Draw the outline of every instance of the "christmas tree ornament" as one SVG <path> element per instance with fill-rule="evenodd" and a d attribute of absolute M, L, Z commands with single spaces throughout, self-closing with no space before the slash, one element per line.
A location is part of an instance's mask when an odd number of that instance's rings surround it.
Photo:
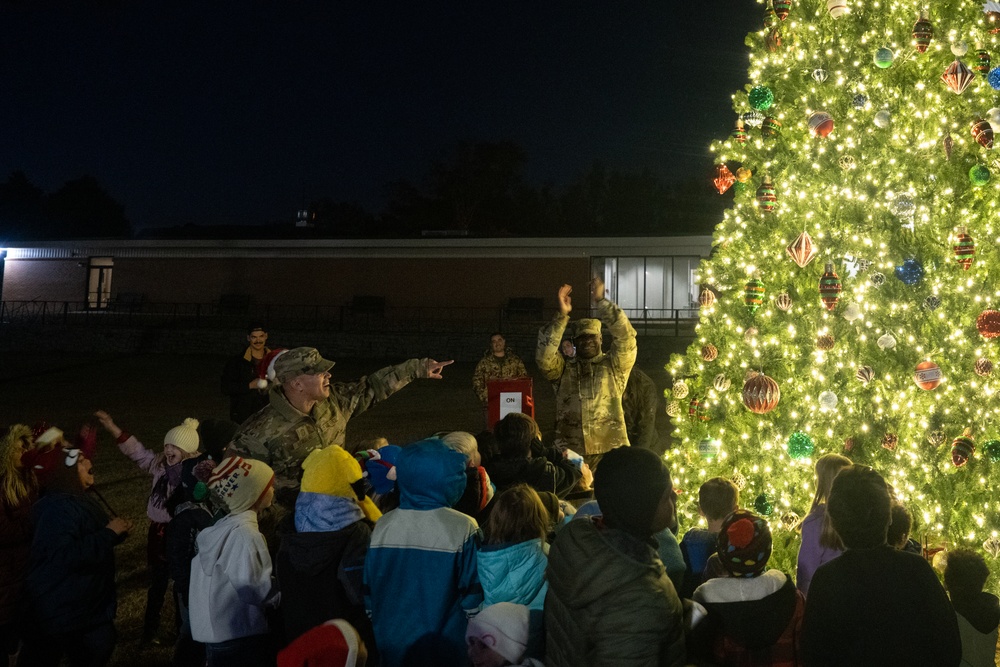
<path fill-rule="evenodd" d="M 976 75 L 962 62 L 956 59 L 946 69 L 940 78 L 948 87 L 954 93 L 959 94 L 963 93 Z"/>
<path fill-rule="evenodd" d="M 748 95 L 748 100 L 751 107 L 756 110 L 761 112 L 765 111 L 771 107 L 774 101 L 774 96 L 772 91 L 767 86 L 759 85 L 752 88 Z"/>
<path fill-rule="evenodd" d="M 776 119 L 770 116 L 765 118 L 762 124 L 761 129 L 762 136 L 769 139 L 777 137 L 780 133 L 781 127 L 781 123 Z"/>
<path fill-rule="evenodd" d="M 984 454 L 988 457 L 991 462 L 995 463 L 1000 462 L 1000 440 L 994 439 L 990 439 L 983 443 L 982 447 Z"/>
<path fill-rule="evenodd" d="M 713 385 L 716 390 L 720 392 L 725 392 L 731 387 L 731 381 L 725 374 L 721 373 L 716 375 L 713 381 Z"/>
<path fill-rule="evenodd" d="M 967 231 L 966 227 L 961 226 L 957 229 L 956 242 L 953 249 L 958 264 L 966 271 L 970 268 L 974 261 L 976 251 L 974 241 Z"/>
<path fill-rule="evenodd" d="M 844 310 L 842 314 L 845 319 L 849 322 L 852 323 L 862 318 L 863 314 L 862 310 L 857 303 L 850 303 Z"/>
<path fill-rule="evenodd" d="M 843 446 L 844 452 L 852 452 L 855 446 L 855 441 L 853 437 L 849 437 L 844 440 Z"/>
<path fill-rule="evenodd" d="M 813 454 L 815 446 L 811 437 L 807 434 L 800 431 L 795 431 L 789 438 L 787 446 L 788 455 L 793 459 L 797 460 L 807 458 Z"/>
<path fill-rule="evenodd" d="M 736 180 L 734 176 L 725 164 L 720 164 L 716 166 L 716 175 L 713 182 L 719 194 L 724 194 L 733 184 Z"/>
<path fill-rule="evenodd" d="M 775 210 L 777 203 L 776 188 L 768 176 L 765 176 L 764 180 L 757 190 L 756 195 L 756 201 L 761 212 L 766 213 L 771 213 Z"/>
<path fill-rule="evenodd" d="M 912 31 L 912 36 L 914 41 L 914 45 L 917 51 L 922 54 L 926 52 L 931 40 L 933 36 L 933 27 L 925 14 L 921 14 L 919 18 L 914 25 Z"/>
<path fill-rule="evenodd" d="M 893 433 L 886 433 L 883 437 L 881 443 L 882 447 L 886 449 L 891 451 L 895 449 L 898 443 L 898 436 Z"/>
<path fill-rule="evenodd" d="M 927 434 L 927 440 L 932 446 L 937 447 L 941 445 L 945 442 L 946 437 L 944 432 L 940 430 L 934 430 Z"/>
<path fill-rule="evenodd" d="M 902 219 L 907 220 L 913 218 L 916 212 L 916 206 L 912 198 L 907 193 L 901 193 L 892 200 L 891 206 L 891 210 L 894 215 Z"/>
<path fill-rule="evenodd" d="M 916 365 L 913 376 L 915 382 L 918 387 L 923 390 L 933 390 L 940 384 L 942 377 L 941 369 L 937 364 L 932 361 L 926 360 Z"/>
<path fill-rule="evenodd" d="M 745 476 L 737 470 L 733 474 L 730 478 L 730 480 L 736 487 L 738 491 L 742 491 L 746 487 L 748 482 Z"/>
<path fill-rule="evenodd" d="M 915 259 L 910 258 L 905 260 L 902 264 L 896 267 L 894 271 L 897 278 L 906 285 L 913 285 L 920 281 L 924 274 L 923 266 Z"/>
<path fill-rule="evenodd" d="M 769 4 L 765 9 L 763 24 L 766 29 L 772 28 L 777 25 L 779 20 L 772 6 Z"/>
<path fill-rule="evenodd" d="M 878 338 L 877 343 L 878 346 L 882 351 L 894 349 L 896 345 L 896 341 L 895 337 L 887 333 Z"/>
<path fill-rule="evenodd" d="M 936 310 L 940 306 L 941 302 L 940 298 L 932 294 L 925 298 L 923 304 L 924 308 L 931 311 Z"/>
<path fill-rule="evenodd" d="M 852 102 L 852 106 L 857 110 L 862 110 L 866 108 L 868 104 L 868 97 L 861 93 L 859 93 L 853 96 Z"/>
<path fill-rule="evenodd" d="M 667 404 L 666 409 L 666 414 L 671 417 L 675 417 L 679 416 L 681 412 L 681 408 L 680 403 L 676 400 L 672 400 Z"/>
<path fill-rule="evenodd" d="M 995 90 L 1000 90 L 1000 68 L 993 68 L 987 75 L 987 80 L 990 86 Z"/>
<path fill-rule="evenodd" d="M 754 499 L 754 509 L 759 515 L 766 516 L 770 516 L 774 510 L 773 501 L 769 495 L 765 493 L 761 493 Z"/>
<path fill-rule="evenodd" d="M 991 176 L 989 169 L 986 166 L 977 164 L 970 168 L 969 173 L 969 179 L 972 185 L 977 187 L 981 187 L 989 183 Z"/>
<path fill-rule="evenodd" d="M 774 27 L 769 30 L 765 36 L 765 46 L 769 52 L 776 52 L 781 48 L 782 41 L 779 27 Z"/>
<path fill-rule="evenodd" d="M 737 169 L 736 176 L 737 181 L 741 183 L 745 183 L 749 181 L 752 176 L 752 172 L 749 168 L 741 167 Z"/>
<path fill-rule="evenodd" d="M 991 57 L 989 52 L 984 48 L 982 43 L 977 43 L 976 60 L 973 69 L 984 77 L 987 76 L 991 68 Z"/>
<path fill-rule="evenodd" d="M 812 74 L 812 78 L 818 83 L 823 83 L 828 77 L 828 71 L 822 68 L 818 68 L 813 70 Z"/>
<path fill-rule="evenodd" d="M 991 375 L 993 368 L 993 363 L 988 359 L 984 358 L 980 358 L 975 362 L 974 370 L 977 375 L 984 377 Z"/>
<path fill-rule="evenodd" d="M 947 133 L 942 139 L 942 147 L 945 153 L 946 159 L 950 160 L 953 151 L 954 141 L 950 134 L 951 133 Z"/>
<path fill-rule="evenodd" d="M 745 144 L 747 140 L 748 136 L 742 120 L 737 120 L 735 126 L 730 135 L 733 140 L 740 144 Z"/>
<path fill-rule="evenodd" d="M 833 392 L 828 390 L 820 393 L 818 400 L 819 404 L 822 409 L 829 410 L 835 409 L 838 403 L 838 396 Z"/>
<path fill-rule="evenodd" d="M 982 545 L 985 552 L 989 554 L 994 558 L 1000 557 L 1000 537 L 992 536 L 984 541 Z"/>
<path fill-rule="evenodd" d="M 845 0 L 827 0 L 827 8 L 830 15 L 835 19 L 840 17 L 849 12 L 849 8 Z"/>
<path fill-rule="evenodd" d="M 1000 128 L 1000 107 L 993 107 L 987 111 L 986 118 L 990 123 L 993 129 L 995 134 Z"/>
<path fill-rule="evenodd" d="M 876 66 L 882 69 L 888 68 L 892 66 L 894 58 L 894 54 L 892 50 L 887 47 L 880 47 L 875 53 L 873 57 L 873 61 Z"/>
<path fill-rule="evenodd" d="M 818 111 L 813 113 L 809 116 L 808 123 L 811 132 L 813 136 L 828 137 L 834 129 L 834 119 L 826 111 Z"/>
<path fill-rule="evenodd" d="M 714 292 L 708 288 L 704 288 L 701 292 L 699 298 L 699 304 L 703 307 L 709 308 L 715 303 L 716 297 Z"/>
<path fill-rule="evenodd" d="M 874 369 L 870 366 L 865 365 L 860 367 L 859 367 L 856 373 L 856 377 L 863 385 L 867 386 L 874 378 Z"/>
<path fill-rule="evenodd" d="M 756 327 L 751 326 L 747 328 L 744 334 L 744 340 L 749 343 L 756 338 L 759 332 Z"/>
<path fill-rule="evenodd" d="M 780 523 L 782 528 L 787 531 L 795 530 L 800 523 L 801 519 L 794 511 L 788 511 L 783 513 L 780 519 Z"/>
<path fill-rule="evenodd" d="M 787 18 L 790 12 L 791 4 L 791 0 L 774 0 L 773 5 L 775 13 L 780 20 L 783 21 Z"/>
<path fill-rule="evenodd" d="M 780 399 L 780 390 L 776 381 L 760 372 L 749 379 L 744 384 L 742 395 L 744 405 L 752 412 L 756 414 L 766 414 L 776 407 Z"/>
<path fill-rule="evenodd" d="M 763 303 L 765 291 L 764 283 L 759 278 L 755 277 L 746 282 L 744 293 L 744 301 L 747 308 L 751 315 L 756 313 Z"/>
<path fill-rule="evenodd" d="M 875 272 L 870 276 L 870 280 L 873 286 L 877 288 L 885 284 L 886 278 L 881 272 Z"/>
<path fill-rule="evenodd" d="M 699 456 L 706 461 L 711 461 L 718 457 L 722 444 L 720 440 L 709 437 L 704 437 L 699 443 L 698 448 Z"/>
<path fill-rule="evenodd" d="M 705 398 L 692 398 L 689 403 L 689 410 L 688 415 L 690 419 L 705 422 L 709 421 L 708 408 Z"/>
<path fill-rule="evenodd" d="M 879 128 L 884 129 L 890 125 L 892 119 L 891 114 L 888 110 L 884 109 L 876 113 L 873 119 L 874 124 Z"/>
<path fill-rule="evenodd" d="M 708 362 L 715 360 L 718 356 L 718 349 L 713 344 L 707 344 L 701 348 L 701 353 L 702 359 Z"/>
<path fill-rule="evenodd" d="M 832 350 L 835 345 L 835 340 L 833 336 L 829 334 L 821 334 L 817 336 L 816 345 L 817 349 L 824 351 Z"/>
<path fill-rule="evenodd" d="M 851 155 L 842 155 L 838 160 L 838 164 L 843 170 L 848 171 L 855 169 L 857 166 L 856 159 Z"/>
<path fill-rule="evenodd" d="M 969 49 L 968 44 L 964 41 L 958 40 L 960 41 L 954 42 L 950 45 L 951 52 L 956 56 L 959 57 L 965 56 Z"/>
<path fill-rule="evenodd" d="M 990 339 L 1000 337 L 1000 311 L 991 310 L 985 310 L 977 317 L 976 326 L 978 331 L 983 338 Z"/>
<path fill-rule="evenodd" d="M 987 149 L 992 149 L 993 145 L 994 137 L 993 131 L 989 121 L 980 118 L 973 121 L 971 128 L 971 134 L 980 145 Z"/>
<path fill-rule="evenodd" d="M 742 114 L 742 121 L 747 127 L 754 128 L 761 127 L 765 117 L 764 114 L 756 110 L 752 110 Z"/>
<path fill-rule="evenodd" d="M 804 268 L 815 258 L 818 253 L 818 249 L 813 243 L 811 238 L 807 232 L 803 231 L 786 249 L 789 255 L 800 268 Z"/>
<path fill-rule="evenodd" d="M 1000 3 L 991 0 L 987 0 L 983 5 L 984 17 L 990 34 L 995 34 L 1000 31 Z"/>
<path fill-rule="evenodd" d="M 828 311 L 834 310 L 839 300 L 842 289 L 841 281 L 836 273 L 834 272 L 832 263 L 827 263 L 825 267 L 824 273 L 819 282 L 819 293 L 822 301 Z"/>
<path fill-rule="evenodd" d="M 791 298 L 787 292 L 783 292 L 775 297 L 775 304 L 778 309 L 784 312 L 786 312 L 790 310 L 792 306 L 792 302 Z"/>
<path fill-rule="evenodd" d="M 686 397 L 689 393 L 689 389 L 687 385 L 684 380 L 679 380 L 673 383 L 672 392 L 673 396 L 678 399 L 682 399 Z"/>
<path fill-rule="evenodd" d="M 975 442 L 971 435 L 971 430 L 967 428 L 964 430 L 963 434 L 955 438 L 952 444 L 952 452 L 951 450 L 952 461 L 955 467 L 961 467 L 965 465 L 974 453 L 975 449 Z"/>

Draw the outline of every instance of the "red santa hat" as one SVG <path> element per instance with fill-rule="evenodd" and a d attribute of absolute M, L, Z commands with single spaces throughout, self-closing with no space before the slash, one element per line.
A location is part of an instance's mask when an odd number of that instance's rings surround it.
<path fill-rule="evenodd" d="M 296 639 L 277 655 L 277 667 L 355 667 L 361 639 L 354 627 L 344 619 L 334 619 L 311 629 Z"/>

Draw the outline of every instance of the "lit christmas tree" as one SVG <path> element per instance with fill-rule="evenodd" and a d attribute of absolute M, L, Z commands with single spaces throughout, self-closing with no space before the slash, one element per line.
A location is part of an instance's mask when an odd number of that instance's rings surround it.
<path fill-rule="evenodd" d="M 808 511 L 814 490 L 813 462 L 822 454 L 836 451 L 880 471 L 914 515 L 914 537 L 932 545 L 975 546 L 993 560 L 1000 552 L 1000 381 L 993 372 L 1000 333 L 1000 163 L 991 150 L 1000 125 L 1000 68 L 990 68 L 991 57 L 1000 64 L 1000 5 L 963 0 L 863 2 L 854 0 L 771 0 L 762 8 L 763 28 L 747 37 L 750 53 L 749 84 L 732 98 L 736 119 L 728 137 L 711 145 L 717 164 L 714 184 L 720 192 L 735 188 L 734 204 L 714 233 L 714 253 L 699 268 L 701 313 L 695 341 L 686 353 L 669 361 L 674 387 L 666 393 L 677 448 L 668 453 L 677 486 L 686 491 L 680 506 L 684 526 L 696 525 L 697 488 L 711 476 L 731 477 L 741 489 L 741 505 L 770 516 L 780 564 L 790 568 L 797 542 L 791 529 Z"/>

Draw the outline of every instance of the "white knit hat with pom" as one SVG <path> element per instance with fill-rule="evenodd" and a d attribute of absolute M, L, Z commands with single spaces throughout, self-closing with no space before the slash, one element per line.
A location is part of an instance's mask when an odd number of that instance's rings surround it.
<path fill-rule="evenodd" d="M 175 446 L 187 453 L 192 454 L 198 451 L 199 445 L 199 435 L 197 430 L 199 426 L 199 420 L 192 418 L 186 418 L 181 425 L 175 427 L 168 431 L 164 438 L 164 445 L 170 444 Z"/>

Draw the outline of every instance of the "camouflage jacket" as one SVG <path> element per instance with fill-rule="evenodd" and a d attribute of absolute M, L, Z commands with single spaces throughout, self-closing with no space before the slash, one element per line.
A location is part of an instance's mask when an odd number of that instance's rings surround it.
<path fill-rule="evenodd" d="M 624 418 L 621 399 L 637 354 L 636 333 L 623 311 L 615 304 L 606 299 L 596 305 L 598 317 L 609 329 L 614 338 L 609 352 L 599 354 L 589 361 L 577 357 L 567 360 L 560 354 L 559 349 L 569 318 L 558 312 L 549 324 L 539 331 L 536 353 L 536 362 L 543 375 L 552 382 L 556 393 L 556 424 L 555 445 L 568 447 L 581 454 L 591 455 L 606 452 L 618 446 L 629 444 Z"/>
<path fill-rule="evenodd" d="M 656 424 L 660 395 L 652 378 L 637 368 L 633 368 L 630 374 L 622 400 L 625 423 L 630 442 L 634 446 L 652 449 L 656 446 L 658 439 Z"/>
<path fill-rule="evenodd" d="M 478 362 L 473 375 L 473 386 L 481 402 L 486 405 L 488 398 L 487 383 L 492 380 L 527 377 L 528 373 L 522 360 L 515 354 L 508 349 L 503 357 L 496 357 L 491 350 L 487 350 L 483 358 Z"/>
<path fill-rule="evenodd" d="M 302 473 L 301 464 L 312 450 L 336 444 L 344 446 L 347 424 L 351 418 L 390 396 L 416 378 L 425 377 L 426 359 L 412 359 L 401 364 L 384 368 L 355 382 L 331 384 L 329 397 L 315 405 L 309 414 L 300 413 L 288 402 L 279 386 L 272 386 L 269 395 L 269 404 L 246 421 L 237 432 L 231 450 L 242 456 L 264 461 L 275 470 L 276 499 L 283 505 L 293 503 L 300 484 Z"/>

